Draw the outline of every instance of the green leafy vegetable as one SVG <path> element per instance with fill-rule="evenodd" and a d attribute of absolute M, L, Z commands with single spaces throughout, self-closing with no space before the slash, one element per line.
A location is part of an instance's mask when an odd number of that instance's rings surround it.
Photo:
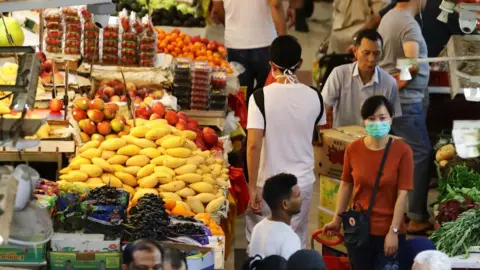
<path fill-rule="evenodd" d="M 450 256 L 455 256 L 463 254 L 467 257 L 470 255 L 468 249 L 473 246 L 478 246 L 480 243 L 480 208 L 475 208 L 462 213 L 455 221 L 447 222 L 443 223 L 440 228 L 433 233 L 430 238 L 435 244 L 438 250 L 443 252 Z"/>
<path fill-rule="evenodd" d="M 468 195 L 473 200 L 479 202 L 480 200 L 480 191 L 477 189 L 480 188 L 480 174 L 473 170 L 469 168 L 462 165 L 457 165 L 451 169 L 447 176 L 440 179 L 438 189 L 440 193 L 438 198 L 438 202 L 441 202 L 454 199 L 457 200 L 464 197 L 464 195 Z"/>

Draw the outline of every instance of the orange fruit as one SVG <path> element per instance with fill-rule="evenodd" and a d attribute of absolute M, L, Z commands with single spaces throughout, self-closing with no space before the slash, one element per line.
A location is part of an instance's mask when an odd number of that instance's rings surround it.
<path fill-rule="evenodd" d="M 182 40 L 178 40 L 177 42 L 177 46 L 179 47 L 183 47 L 184 46 L 184 42 Z"/>
<path fill-rule="evenodd" d="M 227 69 L 227 73 L 230 74 L 234 73 L 233 72 L 233 69 L 232 71 L 231 67 L 228 67 Z"/>
<path fill-rule="evenodd" d="M 173 57 L 177 57 L 177 53 L 173 51 L 174 52 L 170 52 L 170 53 Z"/>
<path fill-rule="evenodd" d="M 171 34 L 171 38 L 174 39 L 178 38 L 178 34 L 174 32 L 174 33 Z"/>
<path fill-rule="evenodd" d="M 194 44 L 195 48 L 199 48 L 198 49 L 202 48 L 203 44 L 200 42 L 195 42 Z"/>
<path fill-rule="evenodd" d="M 166 47 L 169 51 L 173 51 L 174 50 L 174 46 L 171 44 Z"/>
<path fill-rule="evenodd" d="M 208 56 L 212 56 L 213 54 L 214 53 L 210 50 L 206 50 L 208 51 L 206 52 Z"/>
<path fill-rule="evenodd" d="M 219 53 L 215 52 L 214 54 L 213 52 L 213 56 L 216 58 L 221 58 L 221 55 Z"/>
<path fill-rule="evenodd" d="M 215 63 L 214 63 L 211 61 L 209 61 L 209 65 L 212 67 L 215 67 Z"/>
<path fill-rule="evenodd" d="M 186 33 L 181 33 L 180 32 L 179 37 L 183 39 L 184 38 L 187 36 Z"/>
<path fill-rule="evenodd" d="M 176 33 L 177 35 L 182 32 L 177 28 L 175 28 L 172 32 L 172 33 Z"/>

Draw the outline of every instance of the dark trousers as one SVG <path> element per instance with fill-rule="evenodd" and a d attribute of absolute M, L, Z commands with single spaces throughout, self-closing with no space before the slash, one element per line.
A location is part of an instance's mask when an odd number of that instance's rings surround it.
<path fill-rule="evenodd" d="M 384 253 L 384 247 L 385 237 L 381 236 L 376 236 L 370 235 L 369 241 L 369 245 L 367 248 L 359 249 L 348 249 L 348 255 L 350 262 L 352 270 L 383 270 L 384 267 L 390 263 L 395 262 L 396 260 L 395 256 L 391 257 L 386 257 Z M 399 250 L 405 245 L 406 235 L 398 235 L 398 241 L 399 245 L 398 250 Z"/>
<path fill-rule="evenodd" d="M 402 110 L 402 116 L 393 119 L 392 130 L 392 134 L 403 138 L 413 151 L 414 165 L 414 189 L 408 193 L 408 217 L 413 220 L 418 221 L 428 221 L 430 216 L 427 210 L 427 204 L 429 185 L 429 169 L 432 162 L 432 151 L 425 120 L 424 110 L 425 106 L 420 103 L 412 104 L 401 104 Z"/>
<path fill-rule="evenodd" d="M 270 61 L 269 52 L 269 47 L 264 48 L 250 49 L 228 49 L 228 62 L 237 62 L 242 65 L 246 70 L 238 76 L 239 80 L 241 86 L 247 86 L 247 103 L 249 100 L 250 96 L 253 92 L 256 89 L 264 86 L 266 80 L 271 69 L 269 62 Z"/>

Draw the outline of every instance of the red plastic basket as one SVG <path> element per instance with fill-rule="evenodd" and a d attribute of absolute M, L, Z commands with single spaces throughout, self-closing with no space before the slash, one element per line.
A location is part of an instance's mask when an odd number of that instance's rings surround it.
<path fill-rule="evenodd" d="M 350 270 L 350 265 L 348 257 L 342 256 L 332 256 L 334 255 L 323 253 L 323 257 L 327 270 Z M 339 232 L 331 231 L 337 239 L 333 239 L 329 238 L 330 239 L 323 238 L 320 236 L 324 233 L 323 229 L 317 229 L 312 235 L 311 244 L 311 248 L 314 249 L 314 243 L 316 242 L 321 244 L 325 246 L 334 246 L 343 243 L 343 236 Z"/>

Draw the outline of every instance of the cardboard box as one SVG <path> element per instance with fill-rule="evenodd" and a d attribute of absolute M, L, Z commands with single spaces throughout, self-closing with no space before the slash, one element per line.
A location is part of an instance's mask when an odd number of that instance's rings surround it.
<path fill-rule="evenodd" d="M 188 269 L 203 270 L 214 270 L 215 262 L 214 249 L 208 247 L 204 247 L 191 245 L 183 244 L 168 242 L 161 242 L 166 247 L 176 248 L 182 251 L 188 252 L 195 251 L 199 254 L 187 257 L 187 263 Z"/>
<path fill-rule="evenodd" d="M 330 223 L 328 222 L 332 221 L 334 214 L 334 212 L 328 210 L 321 207 L 318 207 L 318 222 L 317 227 L 319 228 L 323 228 L 325 224 Z M 340 251 L 344 253 L 347 253 L 346 247 L 342 244 L 340 244 L 338 245 L 329 247 L 332 248 L 332 249 Z M 341 232 L 343 235 L 343 228 Z"/>
<path fill-rule="evenodd" d="M 95 269 L 114 270 L 120 270 L 121 266 L 121 252 L 105 252 L 93 253 L 95 252 L 88 253 L 66 252 L 59 252 L 53 251 L 49 253 L 50 261 L 50 270 L 62 270 L 66 269 L 75 270 Z"/>
<path fill-rule="evenodd" d="M 0 246 L 0 263 L 40 263 L 44 262 L 46 258 L 45 253 L 46 255 L 46 246 L 45 244 L 39 245 L 35 247 L 28 247 L 30 248 L 16 246 L 12 245 L 4 245 Z"/>
<path fill-rule="evenodd" d="M 358 126 L 347 126 L 323 131 L 322 136 L 322 145 L 315 154 L 316 161 L 318 159 L 316 166 L 318 165 L 318 169 L 317 173 L 336 179 L 341 179 L 341 175 L 343 171 L 344 153 L 347 146 L 354 141 L 364 137 L 367 135 L 364 127 Z M 392 136 L 393 138 L 400 139 L 402 138 Z"/>
<path fill-rule="evenodd" d="M 337 196 L 341 181 L 336 179 L 321 175 L 320 178 L 320 195 L 319 206 L 332 212 L 336 211 L 336 202 Z"/>
<path fill-rule="evenodd" d="M 364 128 L 359 126 L 351 126 L 347 127 L 331 129 L 323 131 L 322 136 L 322 146 L 316 156 L 319 160 L 318 167 L 319 169 L 318 173 L 322 175 L 331 177 L 335 179 L 340 179 L 343 170 L 344 154 L 346 147 L 352 142 L 367 135 Z"/>
<path fill-rule="evenodd" d="M 121 251 L 121 246 L 120 239 L 112 240 L 104 240 L 104 234 L 86 234 L 64 233 L 54 233 L 51 240 L 51 250 L 56 251 L 73 252 L 71 251 L 80 252 L 102 252 Z"/>

